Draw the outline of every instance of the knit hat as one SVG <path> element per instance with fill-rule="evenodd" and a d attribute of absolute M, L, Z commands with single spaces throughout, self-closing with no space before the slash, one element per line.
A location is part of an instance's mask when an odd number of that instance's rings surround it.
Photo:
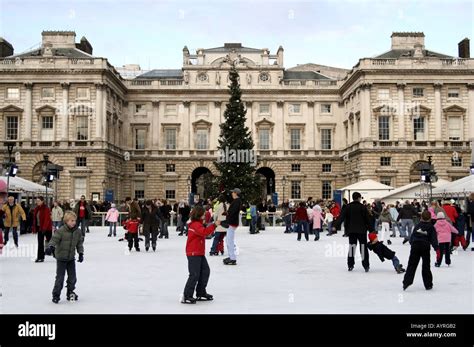
<path fill-rule="evenodd" d="M 442 212 L 438 212 L 437 215 L 437 219 L 445 219 L 445 214 Z"/>
<path fill-rule="evenodd" d="M 115 208 L 116 206 L 115 202 L 114 204 L 113 202 L 111 205 L 112 208 Z"/>
<path fill-rule="evenodd" d="M 371 242 L 372 242 L 377 238 L 377 234 L 375 233 L 369 233 L 368 237 L 370 241 Z"/>

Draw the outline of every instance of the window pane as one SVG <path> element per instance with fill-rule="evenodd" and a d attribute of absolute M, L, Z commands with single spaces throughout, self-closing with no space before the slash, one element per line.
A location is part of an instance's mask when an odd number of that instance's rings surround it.
<path fill-rule="evenodd" d="M 166 199 L 174 200 L 176 196 L 176 191 L 174 190 L 166 190 L 165 193 Z"/>
<path fill-rule="evenodd" d="M 267 150 L 271 148 L 269 146 L 270 140 L 269 142 L 270 130 L 268 129 L 260 129 L 259 132 L 259 149 L 263 150 Z"/>
<path fill-rule="evenodd" d="M 301 185 L 300 181 L 292 181 L 291 184 L 291 199 L 301 199 Z"/>
<path fill-rule="evenodd" d="M 321 104 L 321 113 L 331 113 L 331 104 Z"/>
<path fill-rule="evenodd" d="M 166 164 L 166 172 L 175 172 L 175 164 Z"/>
<path fill-rule="evenodd" d="M 391 186 L 392 182 L 392 178 L 390 177 L 381 177 L 380 179 L 380 183 L 390 186 Z"/>
<path fill-rule="evenodd" d="M 20 92 L 19 88 L 7 88 L 7 99 L 19 100 L 20 98 Z"/>
<path fill-rule="evenodd" d="M 450 140 L 460 140 L 461 138 L 461 117 L 449 117 L 448 120 L 448 135 Z"/>
<path fill-rule="evenodd" d="M 390 118 L 387 116 L 380 116 L 379 119 L 379 140 L 389 140 L 390 138 Z"/>
<path fill-rule="evenodd" d="M 294 172 L 300 172 L 301 170 L 301 164 L 292 164 L 291 167 L 291 171 Z"/>
<path fill-rule="evenodd" d="M 268 104 L 259 104 L 259 113 L 262 114 L 269 114 L 270 112 L 270 105 Z"/>
<path fill-rule="evenodd" d="M 425 139 L 424 132 L 425 134 L 424 117 L 421 117 L 413 120 L 414 130 L 414 140 L 423 140 Z"/>
<path fill-rule="evenodd" d="M 322 184 L 322 198 L 325 199 L 331 199 L 332 194 L 332 190 L 331 181 L 323 181 Z"/>
<path fill-rule="evenodd" d="M 416 97 L 422 97 L 424 94 L 424 89 L 422 88 L 413 88 L 413 96 Z"/>
<path fill-rule="evenodd" d="M 327 150 L 331 149 L 332 147 L 332 130 L 330 129 L 321 129 L 321 134 L 322 146 L 321 144 L 322 149 Z"/>
<path fill-rule="evenodd" d="M 146 130 L 144 129 L 136 129 L 136 133 L 135 144 L 136 144 L 135 148 L 138 149 L 145 149 Z"/>
<path fill-rule="evenodd" d="M 10 116 L 6 117 L 7 124 L 6 125 L 6 139 L 9 140 L 17 140 L 18 138 L 18 117 L 14 116 Z"/>
<path fill-rule="evenodd" d="M 208 147 L 208 130 L 206 129 L 198 129 L 196 132 L 196 148 L 199 149 L 207 149 Z"/>
<path fill-rule="evenodd" d="M 291 129 L 291 149 L 300 149 L 300 129 Z"/>
<path fill-rule="evenodd" d="M 331 172 L 332 170 L 332 164 L 322 164 L 322 172 Z"/>
<path fill-rule="evenodd" d="M 82 195 L 87 196 L 87 182 L 86 178 L 78 178 L 78 177 L 74 179 L 74 196 L 76 200 L 79 200 Z"/>
<path fill-rule="evenodd" d="M 136 181 L 134 184 L 134 186 L 135 198 L 140 199 L 144 199 L 145 195 L 145 182 L 141 181 Z"/>
<path fill-rule="evenodd" d="M 53 117 L 51 116 L 43 116 L 42 119 L 41 140 L 44 141 L 53 141 L 54 139 L 53 121 Z"/>
<path fill-rule="evenodd" d="M 448 89 L 448 98 L 458 98 L 459 96 L 459 89 L 455 88 L 451 89 Z"/>
<path fill-rule="evenodd" d="M 88 138 L 88 118 L 86 117 L 77 117 L 77 127 L 76 131 L 77 135 L 77 140 L 87 140 Z"/>
<path fill-rule="evenodd" d="M 165 145 L 166 149 L 176 149 L 176 130 L 174 129 L 166 129 L 165 132 Z"/>

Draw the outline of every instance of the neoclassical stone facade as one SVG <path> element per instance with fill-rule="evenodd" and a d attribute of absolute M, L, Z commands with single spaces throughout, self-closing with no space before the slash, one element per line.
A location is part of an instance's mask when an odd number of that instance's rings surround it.
<path fill-rule="evenodd" d="M 474 62 L 464 50 L 468 41 L 461 42 L 463 59 L 430 51 L 424 47 L 424 35 L 420 33 L 393 33 L 391 50 L 374 58 L 362 58 L 350 71 L 311 63 L 285 69 L 283 47 L 273 54 L 267 49 L 247 48 L 238 43 L 229 43 L 221 47 L 197 50 L 193 55 L 184 46 L 182 69 L 141 71 L 136 67 L 115 68 L 104 58 L 94 57 L 90 43 L 84 37 L 76 44 L 74 32 L 44 31 L 41 48 L 14 56 L 12 46 L 1 38 L 0 79 L 0 142 L 15 141 L 16 160 L 23 177 L 40 182 L 43 154 L 47 153 L 51 161 L 64 167 L 56 186 L 58 199 L 66 199 L 99 193 L 102 199 L 105 190 L 112 190 L 116 200 L 126 197 L 184 199 L 190 190 L 202 194 L 202 173 L 216 173 L 212 162 L 218 157 L 217 143 L 228 94 L 228 58 L 237 62 L 247 113 L 247 124 L 253 134 L 258 156 L 257 169 L 263 176 L 267 192 L 276 191 L 281 198 L 330 197 L 333 190 L 363 179 L 371 178 L 396 187 L 420 179 L 415 165 L 431 154 L 438 176 L 447 179 L 455 179 L 468 174 L 471 161 L 470 142 L 474 136 Z"/>

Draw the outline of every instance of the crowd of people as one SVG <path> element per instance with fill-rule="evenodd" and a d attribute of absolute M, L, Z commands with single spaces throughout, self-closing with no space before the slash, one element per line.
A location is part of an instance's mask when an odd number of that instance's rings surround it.
<path fill-rule="evenodd" d="M 278 207 L 270 201 L 243 203 L 240 197 L 241 192 L 237 187 L 227 195 L 221 194 L 214 199 L 200 200 L 192 206 L 183 200 L 172 205 L 166 200 L 157 199 L 144 201 L 128 198 L 118 204 L 106 202 L 87 202 L 84 195 L 77 201 L 56 201 L 48 207 L 43 197 L 37 197 L 33 208 L 15 202 L 14 196 L 10 196 L 0 209 L 0 228 L 3 232 L 2 246 L 8 243 L 12 234 L 14 245 L 18 247 L 18 231 L 36 233 L 38 242 L 37 263 L 44 262 L 45 255 L 56 255 L 57 273 L 53 294 L 53 302 L 58 303 L 66 271 L 68 275 L 68 299 L 76 300 L 78 295 L 74 293 L 76 280 L 75 269 L 75 249 L 79 255 L 80 263 L 84 260 L 84 240 L 95 213 L 102 211 L 109 226 L 108 237 L 117 237 L 117 226 L 123 226 L 129 250 L 140 251 L 141 234 L 145 239 L 145 251 L 156 251 L 158 238 L 169 238 L 168 226 L 174 217 L 178 236 L 187 235 L 186 252 L 188 259 L 189 276 L 184 292 L 183 303 L 194 303 L 200 300 L 212 300 L 213 296 L 205 292 L 210 272 L 205 255 L 205 240 L 213 237 L 209 256 L 224 255 L 224 239 L 227 246 L 228 257 L 222 260 L 225 265 L 237 265 L 237 248 L 235 244 L 235 232 L 239 225 L 248 224 L 250 234 L 256 234 L 263 230 L 270 214 L 279 215 L 285 227 L 284 233 L 296 233 L 299 242 L 302 235 L 309 241 L 309 235 L 314 235 L 314 241 L 318 241 L 326 228 L 328 238 L 343 230 L 343 236 L 348 238 L 350 248 L 347 260 L 348 270 L 353 271 L 355 264 L 355 251 L 359 243 L 363 267 L 367 273 L 370 269 L 369 251 L 375 253 L 381 261 L 390 260 L 397 273 L 405 273 L 402 289 L 407 289 L 413 282 L 417 265 L 422 259 L 422 276 L 426 290 L 433 288 L 433 280 L 430 268 L 430 246 L 437 252 L 435 266 L 441 266 L 443 259 L 447 265 L 451 264 L 451 253 L 460 245 L 465 251 L 470 244 L 474 222 L 474 194 L 470 195 L 465 204 L 460 204 L 453 200 L 433 201 L 428 203 L 415 200 L 388 204 L 380 200 L 368 204 L 357 191 L 353 193 L 351 203 L 344 199 L 341 207 L 336 201 L 310 198 L 298 203 L 286 200 Z M 398 236 L 403 238 L 403 244 L 409 242 L 411 247 L 406 271 L 395 253 L 383 243 L 392 244 L 390 239 Z M 192 297 L 196 289 L 197 298 Z"/>

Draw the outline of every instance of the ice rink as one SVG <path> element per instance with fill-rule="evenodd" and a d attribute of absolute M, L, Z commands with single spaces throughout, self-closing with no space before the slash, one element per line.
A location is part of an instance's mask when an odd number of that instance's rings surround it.
<path fill-rule="evenodd" d="M 32 235 L 20 235 L 20 247 L 17 251 L 11 243 L 6 246 L 0 259 L 1 283 L 0 309 L 2 313 L 54 314 L 107 313 L 191 313 L 291 313 L 382 313 L 393 314 L 416 313 L 473 313 L 473 254 L 472 250 L 455 252 L 452 256 L 452 264 L 449 268 L 444 264 L 439 268 L 432 267 L 435 287 L 429 292 L 423 288 L 420 263 L 414 283 L 405 293 L 402 289 L 403 274 L 396 274 L 390 261 L 381 262 L 375 254 L 370 252 L 370 273 L 365 273 L 358 258 L 353 272 L 348 272 L 346 262 L 348 240 L 339 234 L 329 237 L 324 233 L 319 241 L 296 241 L 296 234 L 284 234 L 282 227 L 269 228 L 257 235 L 250 235 L 246 227 L 239 227 L 236 238 L 239 253 L 237 266 L 224 266 L 222 260 L 225 256 L 207 257 L 211 268 L 208 290 L 216 299 L 211 302 L 199 302 L 195 305 L 184 305 L 179 302 L 188 274 L 186 257 L 184 251 L 186 237 L 181 237 L 170 227 L 170 239 L 159 239 L 157 252 L 144 252 L 144 242 L 140 243 L 141 252 L 128 252 L 125 242 L 117 242 L 124 234 L 120 227 L 117 238 L 107 238 L 108 228 L 91 226 L 91 232 L 85 236 L 85 262 L 76 265 L 78 281 L 76 291 L 79 296 L 79 302 L 66 302 L 64 287 L 59 305 L 51 302 L 51 292 L 54 284 L 56 263 L 55 258 L 47 257 L 45 263 L 33 263 L 36 256 L 36 237 Z M 409 244 L 402 245 L 402 238 L 396 237 L 390 247 L 395 250 L 402 264 L 407 267 Z M 206 251 L 208 255 L 212 240 L 207 240 Z M 432 250 L 432 266 L 435 255 Z"/>

